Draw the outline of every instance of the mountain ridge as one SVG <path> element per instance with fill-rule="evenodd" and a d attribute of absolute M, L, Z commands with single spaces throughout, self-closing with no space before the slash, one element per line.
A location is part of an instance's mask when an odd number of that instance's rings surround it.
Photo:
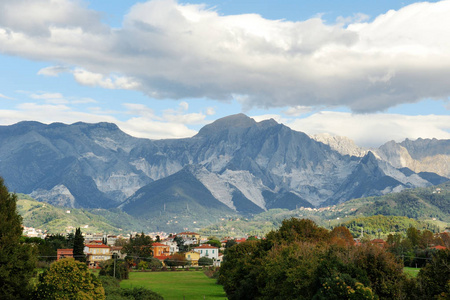
<path fill-rule="evenodd" d="M 436 180 L 442 180 L 433 175 L 402 172 L 395 168 L 387 161 L 380 160 L 376 151 L 368 153 L 364 158 L 341 154 L 331 146 L 312 139 L 304 133 L 293 130 L 272 120 L 257 122 L 241 113 L 220 119 L 204 127 L 192 138 L 164 140 L 153 140 L 134 138 L 121 131 L 114 123 L 91 124 L 79 122 L 69 125 L 59 123 L 47 125 L 36 122 L 24 122 L 9 126 L 0 126 L 0 173 L 11 190 L 31 194 L 41 201 L 72 207 L 109 208 L 130 203 L 137 192 L 151 204 L 154 199 L 154 187 L 163 185 L 165 191 L 173 191 L 177 187 L 167 178 L 181 172 L 189 171 L 188 175 L 176 177 L 179 185 L 185 187 L 186 199 L 192 199 L 197 191 L 187 188 L 187 181 L 205 191 L 204 195 L 212 203 L 222 203 L 225 208 L 238 213 L 252 214 L 272 208 L 312 207 L 340 203 L 356 197 L 381 195 L 406 188 L 429 186 Z M 444 148 L 436 151 L 445 153 L 447 144 L 436 141 L 433 146 Z M 160 196 L 170 201 L 171 193 Z M 141 192 L 149 184 L 148 192 Z M 131 209 L 136 215 L 141 212 Z"/>

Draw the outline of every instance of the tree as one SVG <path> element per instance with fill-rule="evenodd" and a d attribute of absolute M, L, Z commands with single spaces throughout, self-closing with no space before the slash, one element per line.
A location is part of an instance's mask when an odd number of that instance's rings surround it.
<path fill-rule="evenodd" d="M 143 259 L 149 258 L 153 256 L 152 245 L 153 241 L 151 237 L 146 235 L 142 232 L 140 235 L 138 234 L 134 237 L 131 236 L 127 244 L 123 247 L 122 252 L 127 254 L 127 260 L 132 261 L 137 264 Z"/>
<path fill-rule="evenodd" d="M 82 235 L 80 228 L 77 228 L 75 234 L 73 242 L 73 255 L 76 261 L 84 262 L 86 261 L 86 257 L 84 253 L 84 238 Z"/>
<path fill-rule="evenodd" d="M 187 261 L 184 255 L 177 253 L 166 259 L 165 258 L 164 262 L 167 266 L 172 267 L 184 266 L 187 265 Z"/>
<path fill-rule="evenodd" d="M 431 261 L 425 267 L 421 269 L 417 277 L 421 291 L 423 299 L 450 299 L 450 250 L 449 249 L 445 250 L 440 250 L 436 251 L 433 256 Z"/>
<path fill-rule="evenodd" d="M 32 245 L 20 242 L 22 231 L 22 218 L 17 212 L 16 202 L 18 197 L 14 194 L 10 194 L 4 184 L 4 180 L 0 177 L 0 299 L 26 299 L 29 291 L 29 282 L 36 264 L 36 257 Z"/>
<path fill-rule="evenodd" d="M 413 247 L 417 247 L 420 241 L 420 233 L 416 228 L 412 227 L 409 227 L 407 231 L 407 238 L 411 243 Z"/>
<path fill-rule="evenodd" d="M 37 288 L 34 294 L 34 299 L 47 299 L 51 300 L 62 299 L 90 300 L 105 299 L 105 293 L 102 285 L 98 278 L 90 272 L 86 264 L 75 260 L 71 258 L 65 258 L 53 263 L 48 270 L 41 274 Z"/>
<path fill-rule="evenodd" d="M 213 259 L 206 257 L 201 257 L 198 261 L 198 265 L 201 266 L 209 266 L 213 265 L 214 261 Z"/>
<path fill-rule="evenodd" d="M 181 236 L 177 236 L 173 239 L 177 244 L 177 246 L 180 252 L 182 252 L 186 250 L 186 247 L 185 247 L 183 238 Z"/>
<path fill-rule="evenodd" d="M 308 219 L 302 219 L 291 218 L 282 221 L 282 225 L 277 231 L 273 231 L 268 234 L 267 237 L 268 240 L 274 242 L 286 241 L 287 242 L 299 241 L 310 242 L 328 241 L 330 237 L 329 231 L 324 228 L 319 227 L 312 221 Z"/>
<path fill-rule="evenodd" d="M 333 243 L 340 244 L 349 245 L 353 245 L 355 244 L 353 238 L 353 237 L 348 228 L 344 226 L 334 227 L 330 234 L 332 239 L 333 239 Z"/>
<path fill-rule="evenodd" d="M 258 241 L 247 241 L 236 245 L 227 249 L 227 253 L 221 266 L 219 272 L 218 283 L 222 284 L 229 300 L 238 299 L 257 299 L 262 295 L 258 289 L 258 278 L 263 275 L 262 264 L 266 254 L 261 244 L 262 243 L 259 239 Z"/>
<path fill-rule="evenodd" d="M 130 288 L 120 288 L 120 284 L 118 280 L 112 277 L 108 276 L 98 276 L 104 288 L 107 299 L 131 299 L 154 300 L 161 300 L 164 298 L 155 292 L 151 291 L 151 290 L 140 287 Z"/>
<path fill-rule="evenodd" d="M 101 269 L 99 273 L 99 275 L 106 275 L 114 277 L 114 275 L 119 280 L 128 279 L 129 277 L 129 273 L 128 264 L 123 260 L 118 260 L 114 261 L 114 258 L 100 264 Z"/>
<path fill-rule="evenodd" d="M 221 247 L 221 242 L 218 240 L 213 239 L 209 240 L 205 243 L 210 245 L 216 247 L 220 249 Z"/>

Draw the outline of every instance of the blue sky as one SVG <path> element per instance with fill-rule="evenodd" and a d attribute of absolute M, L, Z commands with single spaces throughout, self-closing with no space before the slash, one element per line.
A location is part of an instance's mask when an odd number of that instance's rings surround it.
<path fill-rule="evenodd" d="M 390 140 L 402 141 L 406 138 L 450 138 L 450 1 L 415 2 L 409 1 L 176 1 L 169 0 L 135 1 L 3 0 L 0 7 L 0 125 L 8 125 L 25 120 L 71 123 L 82 121 L 93 123 L 102 121 L 113 122 L 132 136 L 160 139 L 193 136 L 202 126 L 227 115 L 243 112 L 258 121 L 272 118 L 294 129 L 310 134 L 327 133 L 349 137 L 361 146 L 376 147 Z"/>

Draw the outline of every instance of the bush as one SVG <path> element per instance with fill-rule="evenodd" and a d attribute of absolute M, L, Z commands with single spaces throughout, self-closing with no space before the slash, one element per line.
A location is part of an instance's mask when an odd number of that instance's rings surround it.
<path fill-rule="evenodd" d="M 201 266 L 209 266 L 213 265 L 214 262 L 213 259 L 206 257 L 201 257 L 198 261 L 198 265 Z"/>
<path fill-rule="evenodd" d="M 135 299 L 136 300 L 161 300 L 164 298 L 155 292 L 141 287 L 129 289 L 125 289 L 121 288 L 118 280 L 110 276 L 99 276 L 99 280 L 100 280 L 105 290 L 106 299 L 111 300 L 120 300 L 124 299 L 131 300 Z"/>
<path fill-rule="evenodd" d="M 47 271 L 40 275 L 39 282 L 36 290 L 34 294 L 35 299 L 105 299 L 105 291 L 97 277 L 91 273 L 85 264 L 74 260 L 73 258 L 66 258 L 53 263 Z"/>
<path fill-rule="evenodd" d="M 114 261 L 115 260 L 111 259 L 107 261 L 100 264 L 101 269 L 99 273 L 99 275 L 107 275 L 113 277 L 115 273 L 115 277 L 119 280 L 128 279 L 129 277 L 129 271 L 127 262 L 122 260 L 117 260 L 115 263 L 115 271 L 114 270 Z"/>

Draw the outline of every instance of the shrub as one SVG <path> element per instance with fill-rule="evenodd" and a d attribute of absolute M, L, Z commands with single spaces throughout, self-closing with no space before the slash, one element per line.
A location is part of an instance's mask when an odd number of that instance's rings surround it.
<path fill-rule="evenodd" d="M 35 299 L 93 299 L 105 299 L 105 291 L 97 277 L 91 273 L 85 264 L 74 260 L 73 258 L 66 258 L 53 263 L 47 271 L 40 275 L 39 282 L 36 290 L 34 294 Z"/>

